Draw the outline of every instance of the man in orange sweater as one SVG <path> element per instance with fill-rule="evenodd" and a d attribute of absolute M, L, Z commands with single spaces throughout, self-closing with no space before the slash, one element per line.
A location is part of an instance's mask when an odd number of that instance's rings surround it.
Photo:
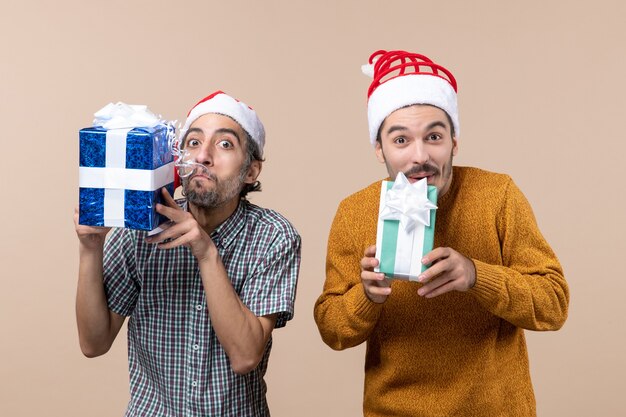
<path fill-rule="evenodd" d="M 567 317 L 569 293 L 559 261 L 539 231 L 530 206 L 510 177 L 474 168 L 451 166 L 456 153 L 459 128 L 455 79 L 449 71 L 422 55 L 399 51 L 377 51 L 363 70 L 374 78 L 368 94 L 368 117 L 371 141 L 380 162 L 385 163 L 391 180 L 401 171 L 412 183 L 424 178 L 439 191 L 433 250 L 423 257 L 422 264 L 432 265 L 419 275 L 416 282 L 389 279 L 376 270 L 375 246 L 381 182 L 377 182 L 343 200 L 340 204 L 330 232 L 324 289 L 315 306 L 314 316 L 323 340 L 333 349 L 342 350 L 367 341 L 365 367 L 364 412 L 365 416 L 536 416 L 535 402 L 530 376 L 524 330 L 558 330 Z"/>

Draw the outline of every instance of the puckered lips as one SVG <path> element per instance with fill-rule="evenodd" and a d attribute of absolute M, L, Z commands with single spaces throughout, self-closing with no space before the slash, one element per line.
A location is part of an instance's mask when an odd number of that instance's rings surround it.
<path fill-rule="evenodd" d="M 215 177 L 215 176 L 206 172 L 200 172 L 192 175 L 189 180 L 190 182 L 194 180 L 194 179 L 203 180 L 214 182 L 216 182 Z"/>
<path fill-rule="evenodd" d="M 216 182 L 216 176 L 212 173 L 209 170 L 205 165 L 197 163 L 194 164 L 194 169 L 191 176 L 189 178 L 189 182 L 196 178 L 200 180 L 203 179 L 210 181 Z"/>

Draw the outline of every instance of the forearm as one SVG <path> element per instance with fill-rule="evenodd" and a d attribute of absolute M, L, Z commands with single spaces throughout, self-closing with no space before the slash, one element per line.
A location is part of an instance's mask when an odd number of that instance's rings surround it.
<path fill-rule="evenodd" d="M 562 327 L 567 317 L 569 298 L 568 286 L 559 267 L 533 273 L 523 273 L 507 267 L 491 265 L 475 260 L 477 275 L 476 283 L 470 291 L 486 309 L 495 315 L 502 318 L 519 327 L 530 330 L 557 330 Z"/>
<path fill-rule="evenodd" d="M 103 259 L 102 246 L 98 249 L 91 248 L 87 249 L 81 243 L 79 251 L 79 272 L 76 301 L 76 314 L 80 347 L 85 355 L 91 357 L 106 353 L 113 342 L 111 316 L 107 303 L 103 282 Z"/>
<path fill-rule="evenodd" d="M 506 192 L 501 210 L 496 225 L 500 239 L 500 249 L 501 263 L 483 262 L 473 259 L 476 270 L 476 283 L 470 291 L 487 310 L 521 328 L 532 330 L 557 330 L 563 325 L 567 317 L 569 298 L 569 290 L 560 264 L 556 256 L 540 232 L 528 201 L 516 186 L 511 181 Z"/>
<path fill-rule="evenodd" d="M 333 349 L 341 350 L 359 345 L 368 339 L 377 322 L 381 312 L 383 304 L 377 304 L 368 299 L 361 283 L 353 286 L 344 293 L 340 293 L 326 289 L 317 301 L 314 310 L 314 317 L 323 341 Z"/>
<path fill-rule="evenodd" d="M 356 230 L 348 220 L 352 217 L 352 211 L 344 207 L 342 202 L 339 207 L 329 234 L 328 248 L 326 262 L 326 277 L 323 292 L 317 301 L 314 310 L 314 317 L 323 341 L 333 349 L 341 350 L 359 345 L 368 339 L 379 318 L 383 305 L 375 303 L 367 297 L 361 278 L 361 259 L 368 245 L 371 238 L 375 241 L 375 235 Z"/>
<path fill-rule="evenodd" d="M 233 287 L 219 256 L 216 250 L 212 255 L 200 262 L 200 270 L 207 301 L 208 312 L 210 316 L 212 325 L 219 341 L 229 358 L 233 371 L 239 374 L 245 374 L 256 368 L 264 353 L 267 341 L 275 323 L 275 318 L 260 318 L 256 316 L 244 305 Z M 265 319 L 265 328 L 262 323 Z"/>

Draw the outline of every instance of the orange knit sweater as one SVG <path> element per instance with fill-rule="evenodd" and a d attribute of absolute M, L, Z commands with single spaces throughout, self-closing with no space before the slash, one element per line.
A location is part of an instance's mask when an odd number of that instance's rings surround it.
<path fill-rule="evenodd" d="M 434 247 L 444 246 L 451 247 L 473 260 L 477 274 L 475 286 L 467 292 L 451 292 L 429 300 L 417 295 L 418 283 L 393 280 L 391 294 L 383 304 L 372 303 L 365 295 L 360 279 L 360 260 L 366 247 L 375 244 L 380 182 L 375 183 L 345 199 L 339 207 L 330 232 L 324 289 L 315 306 L 314 316 L 323 340 L 333 349 L 340 350 L 367 342 L 365 366 L 364 411 L 365 416 L 490 416 L 536 416 L 535 402 L 529 371 L 527 350 L 523 330 L 556 330 L 562 326 L 567 316 L 569 293 L 559 262 L 539 231 L 527 200 L 508 176 L 465 167 L 454 167 L 451 189 L 438 202 Z"/>

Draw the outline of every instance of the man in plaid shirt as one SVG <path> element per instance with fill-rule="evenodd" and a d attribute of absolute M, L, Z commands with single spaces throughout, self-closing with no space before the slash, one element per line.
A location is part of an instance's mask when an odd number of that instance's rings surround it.
<path fill-rule="evenodd" d="M 261 170 L 265 132 L 253 109 L 221 92 L 217 92 L 202 100 L 191 110 L 181 132 L 183 152 L 187 155 L 183 188 L 186 199 L 178 203 L 163 189 L 165 205 L 157 205 L 157 211 L 171 220 L 164 231 L 150 237 L 140 231 L 118 228 L 104 241 L 109 229 L 78 225 L 77 212 L 74 217 L 80 245 L 80 261 L 76 308 L 80 347 L 87 357 L 101 356 L 109 350 L 125 319 L 129 316 L 128 331 L 131 399 L 125 416 L 269 416 L 264 377 L 270 352 L 272 329 L 283 326 L 292 318 L 300 256 L 300 237 L 288 221 L 276 212 L 253 205 L 245 199 L 247 192 L 261 189 L 257 177 Z"/>

